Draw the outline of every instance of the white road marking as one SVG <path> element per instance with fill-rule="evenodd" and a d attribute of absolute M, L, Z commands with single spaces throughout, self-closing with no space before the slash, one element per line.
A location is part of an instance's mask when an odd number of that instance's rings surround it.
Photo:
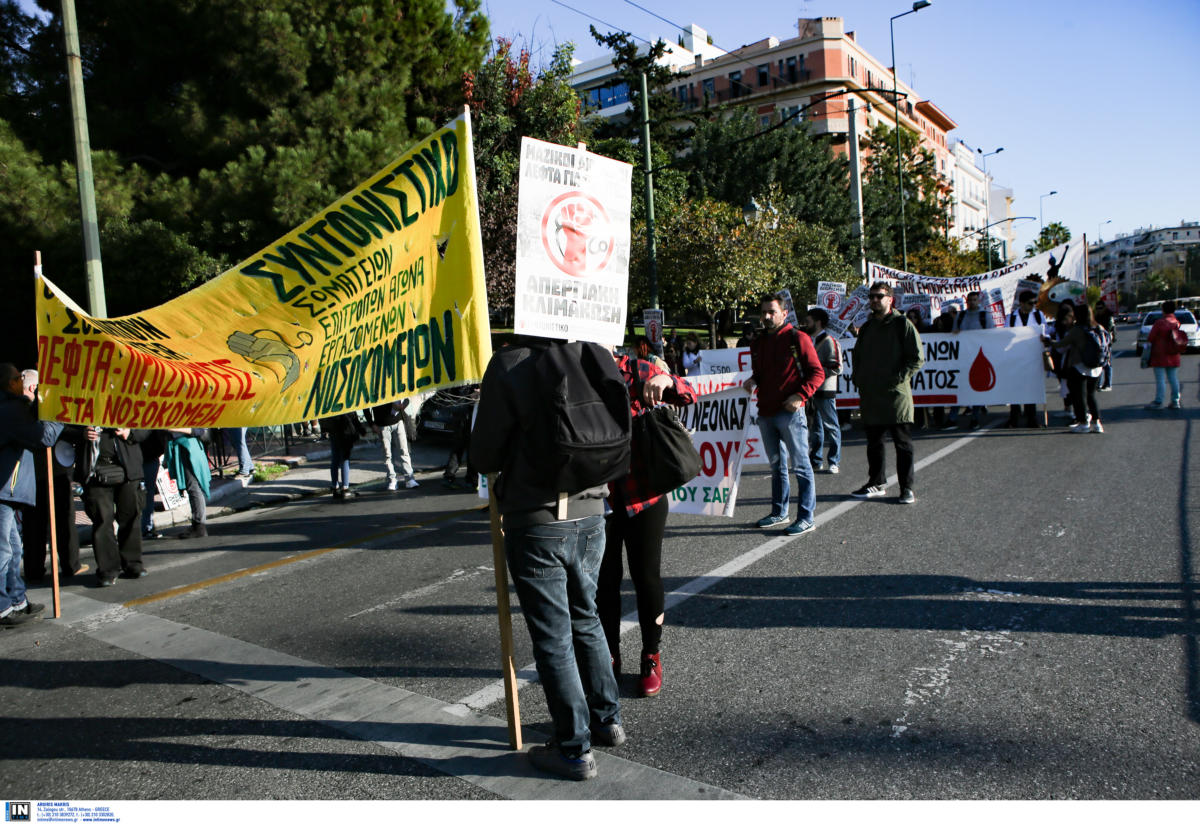
<path fill-rule="evenodd" d="M 780 535 L 765 542 L 704 575 L 695 578 L 676 589 L 666 594 L 665 606 L 668 610 L 747 568 L 794 541 L 808 537 Z M 445 707 L 444 711 L 454 715 L 464 715 L 474 710 L 481 710 L 505 697 L 503 680 L 498 680 Z M 915 463 L 915 470 L 921 470 L 960 449 L 988 430 L 994 428 L 995 424 L 981 428 L 950 443 Z M 818 529 L 865 502 L 869 499 L 853 499 L 842 502 L 815 516 L 814 522 Z M 517 671 L 518 690 L 537 681 L 536 666 L 531 663 Z M 638 626 L 636 610 L 622 616 L 621 635 Z M 888 476 L 887 484 L 892 487 L 898 483 L 897 475 Z"/>
<path fill-rule="evenodd" d="M 405 601 L 423 597 L 434 593 L 449 584 L 469 580 L 485 573 L 494 573 L 494 567 L 481 565 L 472 570 L 456 569 L 446 579 L 403 593 L 397 597 L 381 604 L 376 605 L 347 616 L 350 619 L 374 612 L 388 609 L 398 605 Z"/>

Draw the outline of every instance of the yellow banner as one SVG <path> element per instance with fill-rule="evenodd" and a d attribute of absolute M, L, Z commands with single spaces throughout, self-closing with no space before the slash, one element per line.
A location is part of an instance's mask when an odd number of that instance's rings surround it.
<path fill-rule="evenodd" d="M 469 113 L 465 112 L 344 197 L 256 255 L 197 288 L 165 304 L 134 315 L 110 319 L 91 318 L 50 282 L 39 278 L 37 299 L 41 417 L 97 426 L 144 428 L 265 426 L 307 420 L 360 409 L 441 388 L 480 381 L 491 351 Z"/>

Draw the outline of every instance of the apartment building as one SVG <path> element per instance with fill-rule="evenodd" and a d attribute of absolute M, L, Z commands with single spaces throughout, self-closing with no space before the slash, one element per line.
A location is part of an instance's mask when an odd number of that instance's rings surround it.
<path fill-rule="evenodd" d="M 1152 273 L 1172 274 L 1185 272 L 1189 250 L 1200 250 L 1200 222 L 1181 221 L 1179 225 L 1171 227 L 1140 229 L 1128 234 L 1120 234 L 1111 241 L 1088 245 L 1088 274 L 1090 284 L 1099 285 L 1105 278 L 1115 278 L 1118 292 L 1135 293 L 1144 285 L 1145 279 Z"/>
<path fill-rule="evenodd" d="M 679 82 L 668 90 L 687 108 L 734 105 L 751 109 L 765 126 L 792 116 L 809 122 L 814 133 L 830 135 L 835 151 L 848 153 L 848 101 L 854 98 L 859 139 L 880 122 L 892 128 L 896 115 L 892 92 L 892 71 L 858 44 L 853 31 L 846 33 L 842 17 L 799 19 L 797 36 L 783 40 L 771 36 L 728 52 L 713 47 L 704 30 L 692 23 L 679 39 L 664 38 L 672 50 L 661 61 L 679 73 Z M 900 124 L 920 138 L 921 145 L 932 152 L 948 192 L 953 185 L 955 159 L 947 135 L 957 124 L 930 100 L 924 100 L 904 82 L 897 82 Z M 578 64 L 571 81 L 587 103 L 605 117 L 629 116 L 628 90 L 616 77 L 609 57 Z M 837 92 L 853 92 L 823 101 L 823 96 Z"/>

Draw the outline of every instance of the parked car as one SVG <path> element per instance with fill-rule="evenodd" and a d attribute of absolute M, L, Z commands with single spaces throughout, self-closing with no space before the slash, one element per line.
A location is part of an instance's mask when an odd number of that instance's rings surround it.
<path fill-rule="evenodd" d="M 1123 313 L 1116 315 L 1114 319 L 1117 324 L 1130 324 L 1137 323 L 1139 319 L 1138 315 L 1135 313 Z"/>
<path fill-rule="evenodd" d="M 461 425 L 469 425 L 479 393 L 478 383 L 464 386 L 442 389 L 425 399 L 416 415 L 416 426 L 418 437 L 433 435 L 453 436 Z"/>
<path fill-rule="evenodd" d="M 1180 323 L 1180 328 L 1188 336 L 1188 350 L 1200 349 L 1200 326 L 1192 312 L 1186 309 L 1177 309 L 1174 314 Z M 1153 324 L 1163 317 L 1162 311 L 1152 311 L 1146 313 L 1142 319 L 1137 339 L 1136 349 L 1137 355 L 1141 355 Z"/>

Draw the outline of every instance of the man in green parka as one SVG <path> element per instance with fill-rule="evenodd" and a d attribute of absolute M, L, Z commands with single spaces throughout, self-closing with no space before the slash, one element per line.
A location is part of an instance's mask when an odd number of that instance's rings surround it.
<path fill-rule="evenodd" d="M 860 395 L 860 410 L 866 431 L 869 478 L 866 484 L 851 494 L 858 498 L 882 497 L 886 490 L 884 434 L 890 433 L 895 447 L 897 468 L 901 491 L 898 501 L 905 504 L 915 503 L 914 485 L 915 477 L 911 426 L 914 420 L 914 408 L 910 380 L 923 366 L 923 351 L 918 331 L 903 314 L 893 309 L 893 291 L 889 284 L 877 281 L 869 290 L 870 317 L 860 330 L 853 352 L 852 380 Z"/>

